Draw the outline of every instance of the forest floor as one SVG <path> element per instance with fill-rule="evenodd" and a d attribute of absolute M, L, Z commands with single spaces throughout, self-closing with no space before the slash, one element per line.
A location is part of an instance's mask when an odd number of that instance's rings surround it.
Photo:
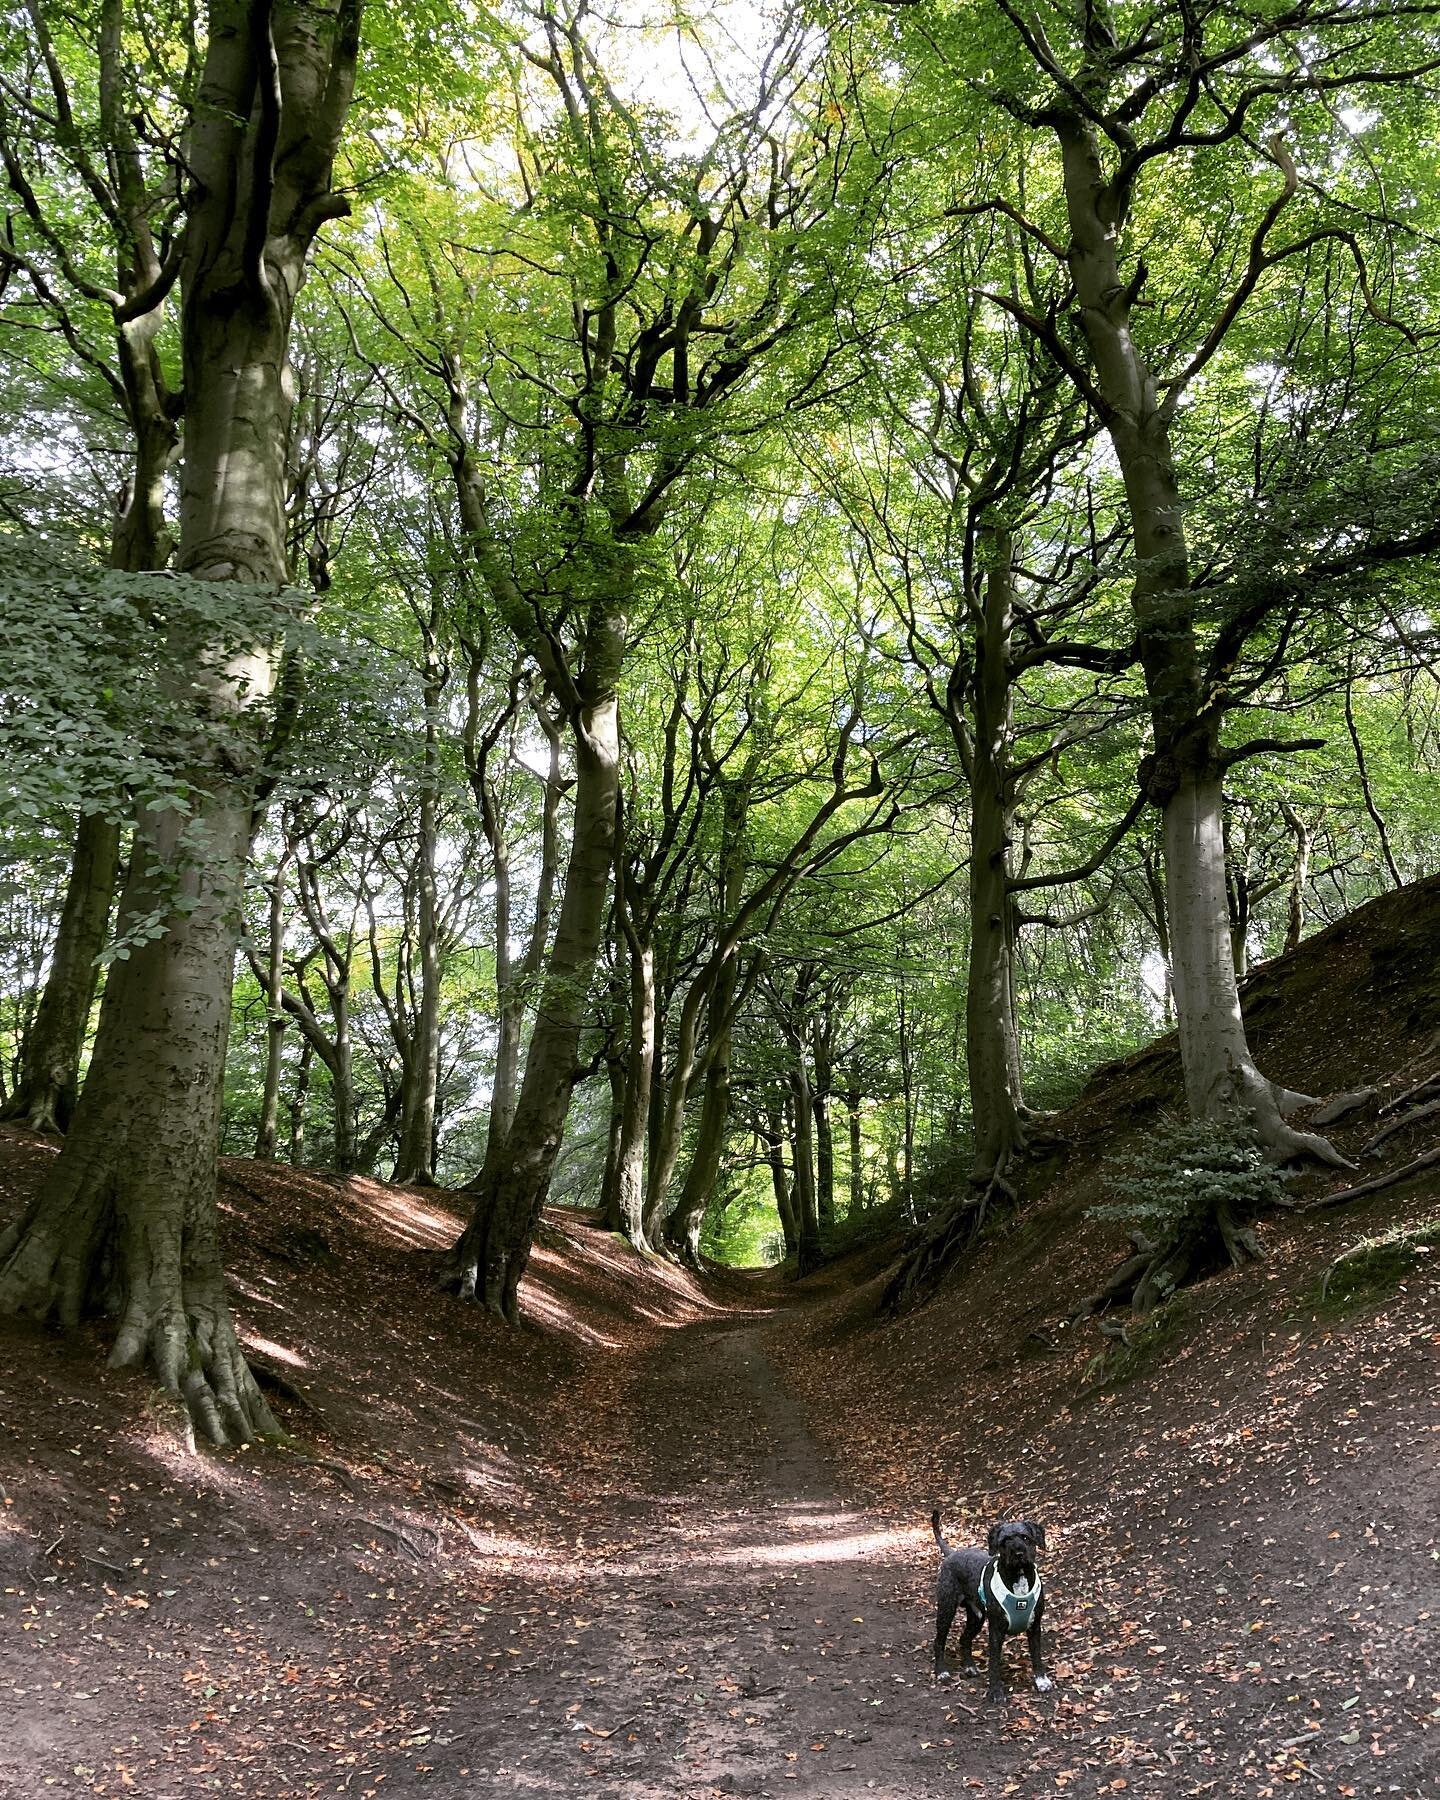
<path fill-rule="evenodd" d="M 1437 1180 L 1423 1176 L 1337 1210 L 1279 1216 L 1262 1226 L 1266 1261 L 1188 1290 L 1120 1360 L 1070 1314 L 1116 1256 L 1116 1229 L 1087 1217 L 1101 1156 L 1164 1104 L 1164 1048 L 1105 1071 L 1064 1122 L 1069 1147 L 1015 1219 L 995 1230 L 935 1301 L 893 1325 L 875 1318 L 893 1243 L 844 1257 L 801 1285 L 774 1273 L 694 1278 L 559 1214 L 550 1214 L 524 1293 L 528 1329 L 516 1333 L 434 1290 L 429 1259 L 457 1229 L 452 1197 L 238 1161 L 223 1165 L 222 1214 L 238 1317 L 254 1357 L 285 1378 L 290 1447 L 188 1456 L 142 1380 L 105 1371 L 101 1334 L 67 1342 L 11 1326 L 0 1340 L 0 1795 L 198 1796 L 575 1795 L 607 1800 L 1084 1795 L 1440 1795 L 1440 1435 Z M 1016 1642 L 1005 1659 L 1010 1706 L 986 1707 L 981 1677 L 931 1684 L 935 1500 L 954 1542 L 979 1541 L 996 1517 L 1035 1517 L 1045 1526 L 1052 1693 L 1033 1693 Z M 1395 935 L 1371 930 L 1253 983 L 1295 1038 L 1271 1041 L 1271 1072 L 1325 1090 L 1361 1080 L 1411 1081 L 1440 997 L 1355 1030 L 1360 997 L 1382 979 L 1415 989 Z M 0 1218 L 23 1204 L 54 1148 L 0 1131 Z M 1400 1228 L 1420 1235 L 1357 1284 L 1335 1276 L 1342 1251 Z M 1415 902 L 1397 929 L 1431 970 L 1435 920 Z M 1399 1161 L 1424 1149 L 1416 1126 L 1386 1148 Z M 1355 1154 L 1373 1114 L 1339 1138 Z"/>

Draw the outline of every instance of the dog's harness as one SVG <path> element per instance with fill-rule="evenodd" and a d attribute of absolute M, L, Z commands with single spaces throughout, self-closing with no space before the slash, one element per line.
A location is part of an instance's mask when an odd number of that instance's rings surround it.
<path fill-rule="evenodd" d="M 1019 1592 L 1009 1589 L 1000 1577 L 998 1558 L 992 1558 L 986 1565 L 979 1584 L 982 1597 L 991 1598 L 1003 1610 L 1008 1630 L 1012 1632 L 1024 1632 L 1033 1624 L 1042 1589 L 1040 1576 L 1037 1572 L 1033 1586 L 1029 1585 L 1025 1577 L 1020 1577 L 1024 1586 Z"/>

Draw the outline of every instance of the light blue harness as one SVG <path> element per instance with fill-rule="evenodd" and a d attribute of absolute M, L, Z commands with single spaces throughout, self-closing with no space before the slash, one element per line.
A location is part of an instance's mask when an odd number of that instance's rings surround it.
<path fill-rule="evenodd" d="M 979 1584 L 982 1598 L 992 1599 L 1003 1610 L 1009 1632 L 1015 1633 L 1026 1632 L 1033 1624 L 1042 1589 L 1041 1579 L 1037 1571 L 1034 1584 L 1021 1593 L 1013 1591 L 1005 1585 L 999 1574 L 998 1559 L 991 1559 L 986 1565 Z"/>

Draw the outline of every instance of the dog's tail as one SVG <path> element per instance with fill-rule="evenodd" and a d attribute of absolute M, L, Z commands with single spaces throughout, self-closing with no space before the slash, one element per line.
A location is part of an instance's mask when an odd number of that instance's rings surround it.
<path fill-rule="evenodd" d="M 949 1556 L 951 1547 L 943 1535 L 941 1529 L 941 1517 L 939 1507 L 932 1508 L 931 1518 L 932 1530 L 942 1555 Z"/>

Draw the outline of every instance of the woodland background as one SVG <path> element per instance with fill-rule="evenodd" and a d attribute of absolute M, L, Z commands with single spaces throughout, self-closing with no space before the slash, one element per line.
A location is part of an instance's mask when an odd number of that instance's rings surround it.
<path fill-rule="evenodd" d="M 0 1310 L 68 1323 L 112 1312 L 117 1363 L 148 1365 L 217 1440 L 272 1428 L 230 1324 L 213 1213 L 217 1151 L 465 1189 L 472 1211 L 444 1278 L 509 1317 L 547 1197 L 592 1210 L 639 1247 L 745 1263 L 795 1256 L 803 1274 L 867 1216 L 919 1231 L 893 1302 L 910 1300 L 1003 1205 L 1091 1069 L 1176 1025 L 1189 1112 L 1258 1162 L 1339 1158 L 1251 1057 L 1235 991 L 1249 966 L 1436 867 L 1436 114 L 1440 21 L 1433 6 L 1306 0 L 1166 7 L 991 0 L 844 11 L 739 5 L 692 15 L 428 3 L 398 8 L 25 2 L 0 21 L 4 668 L 0 1100 L 11 1119 L 68 1136 L 41 1195 L 0 1241 Z M 1152 1287 L 1166 1293 L 1244 1227 L 1211 1205 L 1194 1246 L 1150 1238 Z"/>

